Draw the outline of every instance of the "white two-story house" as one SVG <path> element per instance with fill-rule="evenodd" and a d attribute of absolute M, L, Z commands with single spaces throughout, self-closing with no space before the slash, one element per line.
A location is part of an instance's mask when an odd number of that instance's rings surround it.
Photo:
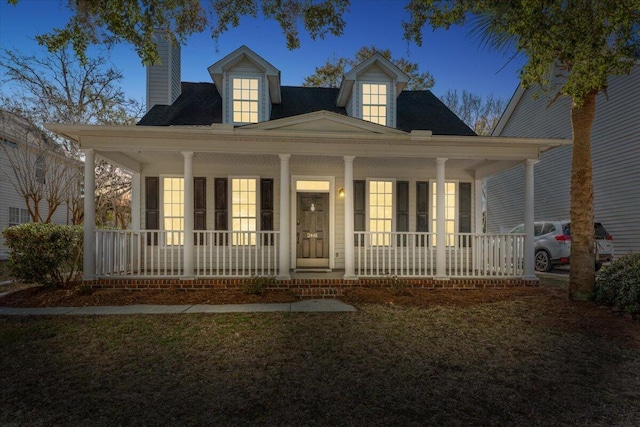
<path fill-rule="evenodd" d="M 53 131 L 78 141 L 86 156 L 85 188 L 91 192 L 94 161 L 97 155 L 133 172 L 132 229 L 124 231 L 94 230 L 90 198 L 86 207 L 84 279 L 99 286 L 231 286 L 240 277 L 257 275 L 276 276 L 278 286 L 295 286 L 311 279 L 341 287 L 368 283 L 390 275 L 409 278 L 416 286 L 502 286 L 536 279 L 528 247 L 534 248 L 531 236 L 482 233 L 482 179 L 519 164 L 525 164 L 527 181 L 541 152 L 570 140 L 479 137 L 429 91 L 405 91 L 409 77 L 381 55 L 374 55 L 344 75 L 340 89 L 282 86 L 280 70 L 244 45 L 215 62 L 208 69 L 212 83 L 180 83 L 179 49 L 161 45 L 162 65 L 148 69 L 149 111 L 136 126 L 47 125 Z M 533 203 L 533 193 L 525 197 L 522 204 Z M 312 272 L 301 279 L 299 272 Z"/>

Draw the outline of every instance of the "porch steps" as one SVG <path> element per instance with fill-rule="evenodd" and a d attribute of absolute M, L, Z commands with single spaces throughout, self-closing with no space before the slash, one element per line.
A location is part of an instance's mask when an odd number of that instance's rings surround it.
<path fill-rule="evenodd" d="M 340 278 L 319 278 L 297 277 L 287 282 L 288 290 L 298 297 L 304 299 L 310 298 L 315 299 L 335 298 L 344 296 L 346 290 L 353 288 L 353 283 L 346 282 Z"/>
<path fill-rule="evenodd" d="M 326 286 L 314 286 L 310 287 L 298 286 L 293 286 L 288 289 L 296 296 L 302 299 L 319 299 L 336 298 L 341 297 L 345 295 L 345 288 L 339 287 L 333 287 L 328 285 Z"/>

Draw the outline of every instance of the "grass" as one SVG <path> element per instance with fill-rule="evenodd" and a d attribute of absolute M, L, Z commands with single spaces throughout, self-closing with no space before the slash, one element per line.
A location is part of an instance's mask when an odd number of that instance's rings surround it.
<path fill-rule="evenodd" d="M 435 304 L 425 308 L 378 304 L 358 304 L 358 313 L 278 313 L 194 315 L 149 315 L 106 317 L 0 317 L 0 425 L 95 425 L 597 425 L 638 425 L 640 421 L 640 350 L 636 344 L 637 323 L 608 315 L 614 323 L 626 324 L 630 340 L 604 334 L 581 316 L 581 306 L 558 313 L 547 293 L 531 293 L 508 299 L 461 306 Z"/>

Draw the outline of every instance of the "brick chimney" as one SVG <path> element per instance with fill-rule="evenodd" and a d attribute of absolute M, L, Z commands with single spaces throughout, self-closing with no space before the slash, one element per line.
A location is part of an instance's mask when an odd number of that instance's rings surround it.
<path fill-rule="evenodd" d="M 173 44 L 160 34 L 155 35 L 160 63 L 155 65 L 147 65 L 146 109 L 147 113 L 154 105 L 170 105 L 177 99 L 181 92 L 181 53 L 179 44 Z"/>

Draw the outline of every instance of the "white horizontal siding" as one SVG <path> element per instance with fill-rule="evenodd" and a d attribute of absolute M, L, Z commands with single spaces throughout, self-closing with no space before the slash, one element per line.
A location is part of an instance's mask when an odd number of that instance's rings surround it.
<path fill-rule="evenodd" d="M 617 256 L 640 250 L 640 221 L 636 218 L 640 208 L 640 198 L 635 193 L 640 184 L 640 111 L 637 107 L 637 101 L 640 97 L 640 67 L 636 67 L 630 75 L 613 77 L 609 79 L 608 98 L 603 95 L 598 96 L 596 116 L 592 132 L 592 153 L 595 219 L 603 224 L 614 237 L 614 245 Z M 541 161 L 535 167 L 535 219 L 569 218 L 570 195 L 571 147 L 560 147 L 543 154 Z M 535 90 L 529 89 L 524 94 L 501 135 L 506 136 L 539 137 L 571 137 L 571 131 L 568 99 L 546 108 L 549 100 L 545 97 L 535 98 Z M 523 222 L 524 214 L 522 210 L 524 178 L 521 166 L 488 179 L 488 231 L 496 231 L 503 227 Z"/>

